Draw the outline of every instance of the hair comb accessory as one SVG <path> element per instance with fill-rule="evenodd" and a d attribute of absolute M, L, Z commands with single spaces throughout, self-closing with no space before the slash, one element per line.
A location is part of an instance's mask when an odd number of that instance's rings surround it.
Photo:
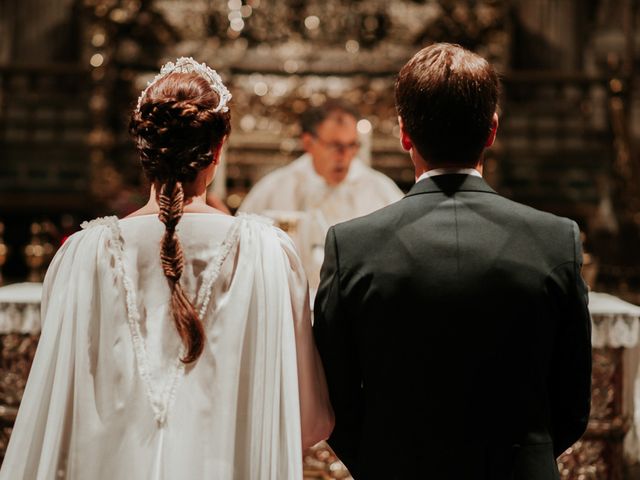
<path fill-rule="evenodd" d="M 204 63 L 199 63 L 190 57 L 180 57 L 174 62 L 169 62 L 162 66 L 159 74 L 147 84 L 146 88 L 142 91 L 138 99 L 136 110 L 139 111 L 144 97 L 148 89 L 157 82 L 168 75 L 175 72 L 182 73 L 196 73 L 205 79 L 219 96 L 219 102 L 213 112 L 227 112 L 229 109 L 227 105 L 231 99 L 232 95 L 223 83 L 219 74 Z"/>

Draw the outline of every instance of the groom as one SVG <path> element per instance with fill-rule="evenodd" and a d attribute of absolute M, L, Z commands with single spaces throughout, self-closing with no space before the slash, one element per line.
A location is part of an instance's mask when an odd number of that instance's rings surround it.
<path fill-rule="evenodd" d="M 492 67 L 481 57 L 456 45 L 436 44 L 419 51 L 401 70 L 395 87 L 403 148 L 410 152 L 417 182 L 404 199 L 372 214 L 332 227 L 327 235 L 320 287 L 315 302 L 314 333 L 325 369 L 337 426 L 328 442 L 357 479 L 548 480 L 559 478 L 555 459 L 583 435 L 589 417 L 591 357 L 587 288 L 580 275 L 581 253 L 578 227 L 574 222 L 512 202 L 493 191 L 482 178 L 482 152 L 494 142 L 498 123 L 496 111 L 499 81 Z"/>

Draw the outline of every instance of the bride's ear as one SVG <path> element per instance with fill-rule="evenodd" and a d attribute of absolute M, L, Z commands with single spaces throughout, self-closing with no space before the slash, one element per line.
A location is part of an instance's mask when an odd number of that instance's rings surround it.
<path fill-rule="evenodd" d="M 218 163 L 219 165 L 221 151 L 225 141 L 226 141 L 226 135 L 217 145 L 213 147 L 213 163 L 217 165 Z"/>

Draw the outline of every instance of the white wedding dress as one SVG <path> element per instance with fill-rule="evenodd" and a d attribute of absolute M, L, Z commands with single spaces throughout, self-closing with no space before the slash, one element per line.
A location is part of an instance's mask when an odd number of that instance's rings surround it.
<path fill-rule="evenodd" d="M 84 224 L 84 230 L 70 237 L 54 258 L 45 280 L 42 303 L 42 335 L 0 476 L 2 480 L 70 479 L 87 480 L 115 479 L 156 480 L 164 479 L 269 480 L 302 479 L 302 462 L 295 328 L 311 328 L 293 322 L 310 322 L 306 282 L 298 256 L 287 235 L 255 218 L 186 213 L 177 228 L 184 252 L 185 266 L 181 283 L 203 319 L 208 343 L 196 363 L 185 367 L 179 360 L 181 345 L 169 309 L 170 291 L 160 265 L 159 252 L 164 226 L 156 216 L 142 216 L 119 220 L 113 216 Z"/>

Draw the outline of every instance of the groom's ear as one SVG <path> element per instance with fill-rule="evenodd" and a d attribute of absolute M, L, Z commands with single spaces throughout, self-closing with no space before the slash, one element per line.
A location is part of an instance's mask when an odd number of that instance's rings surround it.
<path fill-rule="evenodd" d="M 406 151 L 410 151 L 413 147 L 413 143 L 408 135 L 405 130 L 404 122 L 400 116 L 398 116 L 398 120 L 400 129 L 400 140 L 402 148 Z"/>
<path fill-rule="evenodd" d="M 485 148 L 491 147 L 493 144 L 495 140 L 498 128 L 499 122 L 498 112 L 495 112 L 492 118 L 489 135 L 485 143 Z"/>

